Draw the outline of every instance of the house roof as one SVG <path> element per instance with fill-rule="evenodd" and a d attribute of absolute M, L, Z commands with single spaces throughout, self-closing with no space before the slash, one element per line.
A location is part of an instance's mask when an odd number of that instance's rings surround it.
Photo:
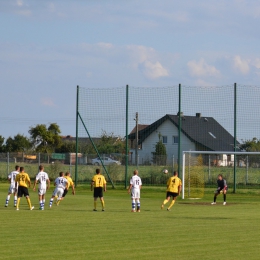
<path fill-rule="evenodd" d="M 181 116 L 181 132 L 188 137 L 191 141 L 196 143 L 200 145 L 202 149 L 214 151 L 233 151 L 234 149 L 233 142 L 234 144 L 234 137 L 224 128 L 212 117 L 203 117 L 198 114 L 198 116 Z M 138 131 L 139 141 L 140 144 L 152 133 L 163 123 L 168 120 L 178 127 L 179 123 L 179 116 L 166 114 L 166 115 L 153 123 L 142 130 Z M 135 139 L 135 133 L 132 133 L 129 135 L 129 139 Z"/>
<path fill-rule="evenodd" d="M 138 124 L 138 132 L 144 129 L 150 125 L 148 125 Z M 135 133 L 136 133 L 136 125 L 131 132 L 130 133 L 130 134 Z"/>

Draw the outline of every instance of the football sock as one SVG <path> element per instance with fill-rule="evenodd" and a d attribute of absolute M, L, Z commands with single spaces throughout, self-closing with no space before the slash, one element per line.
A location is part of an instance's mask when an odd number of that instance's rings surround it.
<path fill-rule="evenodd" d="M 136 204 L 134 199 L 132 199 L 132 210 L 136 210 L 135 209 Z"/>
<path fill-rule="evenodd" d="M 174 205 L 175 201 L 176 200 L 172 200 L 172 201 L 169 207 L 167 208 L 169 209 Z"/>
<path fill-rule="evenodd" d="M 216 202 L 216 196 L 214 196 L 214 202 Z"/>
<path fill-rule="evenodd" d="M 40 208 L 43 208 L 43 201 L 41 199 L 39 203 L 40 204 Z"/>
<path fill-rule="evenodd" d="M 97 202 L 95 201 L 94 201 L 94 208 L 95 210 L 97 206 Z"/>
<path fill-rule="evenodd" d="M 105 203 L 103 198 L 101 201 L 102 207 L 103 210 L 105 207 Z"/>
<path fill-rule="evenodd" d="M 17 203 L 17 196 L 14 196 L 14 205 L 18 204 Z"/>
<path fill-rule="evenodd" d="M 31 207 L 31 202 L 29 197 L 26 197 L 26 199 L 30 209 L 31 209 L 32 205 Z"/>
<path fill-rule="evenodd" d="M 58 206 L 61 200 L 60 198 L 57 198 L 57 204 Z"/>
<path fill-rule="evenodd" d="M 166 198 L 163 203 L 164 206 L 168 201 Z"/>
<path fill-rule="evenodd" d="M 226 200 L 226 194 L 223 195 L 224 199 L 224 203 Z"/>
<path fill-rule="evenodd" d="M 7 195 L 6 201 L 6 205 L 8 205 L 10 197 L 10 195 Z"/>
<path fill-rule="evenodd" d="M 137 210 L 140 210 L 140 200 L 138 198 L 137 203 Z"/>
<path fill-rule="evenodd" d="M 17 208 L 19 208 L 20 200 L 20 198 L 18 196 L 17 203 Z"/>
<path fill-rule="evenodd" d="M 49 204 L 50 208 L 52 206 L 53 202 L 53 200 L 55 199 L 51 198 Z"/>

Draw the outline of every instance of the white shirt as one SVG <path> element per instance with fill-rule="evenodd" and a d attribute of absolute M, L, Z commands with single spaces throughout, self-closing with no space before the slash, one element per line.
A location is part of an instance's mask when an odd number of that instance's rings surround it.
<path fill-rule="evenodd" d="M 10 186 L 14 188 L 15 188 L 15 179 L 17 174 L 19 174 L 19 172 L 17 171 L 13 171 L 8 175 L 8 179 L 10 179 Z"/>
<path fill-rule="evenodd" d="M 137 175 L 133 175 L 130 180 L 130 185 L 131 183 L 133 189 L 134 188 L 140 189 L 140 187 L 142 184 L 141 178 Z"/>
<path fill-rule="evenodd" d="M 39 183 L 39 189 L 46 189 L 47 184 L 46 186 L 47 181 L 49 178 L 47 173 L 42 171 L 40 172 L 36 175 L 36 181 L 40 182 Z"/>
<path fill-rule="evenodd" d="M 62 177 L 59 177 L 55 179 L 55 184 L 56 188 L 62 188 L 64 190 L 66 187 L 68 182 L 66 178 Z"/>

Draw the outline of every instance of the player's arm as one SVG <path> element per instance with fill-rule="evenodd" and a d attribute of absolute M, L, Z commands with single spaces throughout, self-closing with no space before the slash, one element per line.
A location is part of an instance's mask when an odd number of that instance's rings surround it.
<path fill-rule="evenodd" d="M 182 190 L 182 185 L 181 183 L 178 187 L 178 193 L 180 196 L 180 194 Z"/>
<path fill-rule="evenodd" d="M 130 184 L 128 190 L 128 194 L 130 194 L 131 190 L 133 186 L 134 185 Z"/>
<path fill-rule="evenodd" d="M 93 188 L 95 182 L 92 180 L 91 183 L 91 190 L 92 192 Z"/>
<path fill-rule="evenodd" d="M 50 187 L 50 179 L 47 179 L 47 189 L 51 188 Z"/>
<path fill-rule="evenodd" d="M 34 192 L 35 190 L 35 188 L 37 183 L 37 179 L 35 178 L 33 189 Z"/>
<path fill-rule="evenodd" d="M 104 183 L 104 192 L 106 192 L 106 183 Z"/>
<path fill-rule="evenodd" d="M 73 181 L 71 184 L 72 190 L 72 194 L 75 195 L 75 187 Z"/>

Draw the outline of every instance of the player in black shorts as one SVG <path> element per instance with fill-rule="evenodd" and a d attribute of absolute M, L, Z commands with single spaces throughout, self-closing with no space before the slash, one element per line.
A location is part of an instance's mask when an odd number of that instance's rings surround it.
<path fill-rule="evenodd" d="M 217 183 L 218 187 L 216 191 L 215 189 L 214 201 L 210 204 L 214 205 L 216 204 L 216 200 L 217 196 L 221 193 L 223 193 L 223 198 L 224 200 L 223 205 L 226 205 L 226 195 L 227 189 L 228 189 L 226 180 L 224 179 L 223 178 L 222 174 L 219 174 L 218 177 Z"/>

